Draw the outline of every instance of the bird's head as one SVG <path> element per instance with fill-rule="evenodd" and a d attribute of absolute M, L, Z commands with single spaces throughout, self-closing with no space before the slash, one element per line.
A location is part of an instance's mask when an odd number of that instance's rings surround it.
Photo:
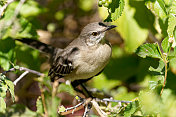
<path fill-rule="evenodd" d="M 108 26 L 100 22 L 93 22 L 95 23 L 91 23 L 85 26 L 81 32 L 80 36 L 84 38 L 86 42 L 87 45 L 90 46 L 98 44 L 104 37 L 105 36 L 105 32 L 116 27 L 117 26 L 113 25 Z"/>

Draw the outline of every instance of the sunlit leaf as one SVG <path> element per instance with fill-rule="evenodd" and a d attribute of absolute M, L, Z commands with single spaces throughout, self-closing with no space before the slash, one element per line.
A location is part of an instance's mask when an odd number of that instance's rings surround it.
<path fill-rule="evenodd" d="M 126 106 L 128 107 L 125 107 L 124 116 L 125 117 L 130 117 L 131 115 L 135 113 L 135 111 L 139 108 L 139 104 L 138 101 L 134 101 L 130 103 Z"/>
<path fill-rule="evenodd" d="M 169 39 L 167 36 L 162 42 L 161 46 L 162 46 L 163 51 L 166 53 L 170 50 L 171 46 L 171 42 L 170 44 Z"/>
<path fill-rule="evenodd" d="M 9 69 L 11 66 L 10 62 L 12 62 L 13 64 L 14 60 L 14 51 L 15 45 L 14 40 L 10 39 L 12 38 L 9 38 L 5 39 L 1 39 L 0 42 L 0 67 L 4 69 L 5 70 L 9 70 Z"/>
<path fill-rule="evenodd" d="M 149 81 L 149 88 L 152 92 L 152 89 L 154 91 L 155 90 L 159 95 L 161 90 L 161 89 L 163 85 L 161 81 L 162 80 L 157 80 L 159 81 Z"/>
<path fill-rule="evenodd" d="M 60 106 L 59 109 L 59 113 L 63 112 L 67 109 L 63 106 Z"/>
<path fill-rule="evenodd" d="M 160 109 L 161 105 L 160 100 L 158 100 L 159 97 L 154 93 L 150 91 L 140 91 L 139 96 L 139 104 L 143 113 L 145 114 L 143 115 L 156 114 L 159 112 L 160 112 L 161 108 Z"/>
<path fill-rule="evenodd" d="M 7 79 L 5 81 L 8 86 L 8 90 L 9 90 L 13 101 L 15 101 L 14 86 L 13 82 Z"/>
<path fill-rule="evenodd" d="M 39 96 L 36 103 L 37 109 L 37 113 L 42 114 L 44 113 L 44 108 L 42 102 L 41 96 Z"/>
<path fill-rule="evenodd" d="M 173 47 L 175 47 L 176 45 L 176 37 L 174 33 L 176 25 L 176 15 L 175 17 L 176 13 L 176 1 L 174 0 L 173 0 L 169 11 L 168 27 L 167 31 L 169 38 L 169 40 L 173 43 L 172 46 Z"/>
<path fill-rule="evenodd" d="M 8 88 L 8 87 L 4 82 L 0 80 L 0 97 L 5 98 L 6 96 L 6 92 Z M 1 75 L 0 78 L 2 78 Z"/>
<path fill-rule="evenodd" d="M 154 43 L 152 44 L 149 43 L 141 45 L 138 49 L 137 47 L 136 53 L 137 55 L 143 58 L 149 57 L 156 58 L 162 59 L 160 58 L 162 58 L 158 47 L 158 44 Z"/>
<path fill-rule="evenodd" d="M 75 95 L 75 92 L 71 85 L 67 85 L 63 83 L 59 85 L 58 91 L 61 92 L 67 92 L 72 95 Z"/>
<path fill-rule="evenodd" d="M 37 35 L 36 30 L 34 25 L 33 25 L 26 19 L 22 16 L 20 15 L 17 17 L 14 15 L 15 9 L 19 2 L 14 2 L 10 4 L 6 10 L 6 11 L 3 18 L 0 21 L 0 38 L 5 38 L 9 37 L 18 38 L 37 38 Z M 30 12 L 31 14 L 31 11 Z"/>
<path fill-rule="evenodd" d="M 33 0 L 29 0 L 25 2 L 20 10 L 20 14 L 24 16 L 25 17 L 37 16 L 38 15 L 43 12 L 44 12 L 44 8 L 43 8 L 40 6 L 39 6 L 38 2 L 37 2 Z"/>
<path fill-rule="evenodd" d="M 129 0 L 125 0 L 125 5 L 124 10 L 122 16 L 117 19 L 113 24 L 117 25 L 118 27 L 116 29 L 124 41 L 125 46 L 125 50 L 129 52 L 134 52 L 134 50 L 142 44 L 144 43 L 147 38 L 148 34 L 148 30 L 145 28 L 144 28 L 136 21 L 135 16 L 136 15 L 135 12 L 135 8 L 131 7 L 129 4 Z"/>
<path fill-rule="evenodd" d="M 1 96 L 0 99 L 0 112 L 5 113 L 6 105 L 6 104 L 3 98 Z"/>
<path fill-rule="evenodd" d="M 155 1 L 151 0 L 148 0 L 146 3 L 147 8 L 151 10 L 155 15 L 159 17 L 163 20 L 166 20 L 167 16 L 167 14 L 164 2 L 162 1 L 164 0 L 153 0 Z"/>
<path fill-rule="evenodd" d="M 176 73 L 176 57 L 175 55 L 172 59 L 171 57 L 169 64 L 171 68 L 171 70 L 175 75 Z"/>
<path fill-rule="evenodd" d="M 124 9 L 125 3 L 125 1 L 123 0 L 111 0 L 113 1 L 109 4 L 108 11 L 109 9 L 109 14 L 108 17 L 103 21 L 107 22 L 105 21 L 109 22 L 114 21 L 122 15 Z"/>
<path fill-rule="evenodd" d="M 165 65 L 163 61 L 161 60 L 160 59 L 158 67 L 156 69 L 151 66 L 149 68 L 150 71 L 160 72 L 160 74 L 163 74 L 162 71 Z"/>
<path fill-rule="evenodd" d="M 109 80 L 111 79 L 108 80 L 106 76 L 105 77 L 105 73 L 104 75 L 103 73 L 99 75 L 92 79 L 93 83 L 92 82 L 93 87 L 94 87 L 101 90 L 103 89 L 104 90 L 109 90 L 114 87 L 118 85 L 119 83 L 120 85 L 120 82 L 116 80 Z"/>
<path fill-rule="evenodd" d="M 158 84 L 158 82 L 156 81 L 149 81 L 149 89 L 153 90 L 154 89 L 155 89 Z"/>

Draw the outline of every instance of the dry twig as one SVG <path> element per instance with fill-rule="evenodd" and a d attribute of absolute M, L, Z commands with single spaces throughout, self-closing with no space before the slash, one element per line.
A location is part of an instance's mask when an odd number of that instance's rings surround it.
<path fill-rule="evenodd" d="M 23 67 L 17 67 L 15 68 L 15 67 L 10 69 L 7 71 L 5 71 L 1 74 L 4 75 L 8 73 L 8 72 L 12 72 L 17 70 L 22 71 L 26 71 L 19 76 L 21 77 L 19 77 L 13 82 L 15 86 L 24 76 L 25 76 L 29 73 L 31 73 L 35 74 L 39 76 L 44 76 L 46 75 L 37 71 L 33 70 Z"/>
<path fill-rule="evenodd" d="M 73 115 L 73 113 L 82 109 L 85 108 L 85 111 L 83 117 L 86 117 L 92 106 L 91 105 L 90 107 L 91 103 L 101 117 L 106 117 L 108 116 L 100 107 L 97 102 L 105 102 L 103 103 L 110 102 L 125 103 L 130 103 L 133 101 L 124 101 L 116 100 L 105 98 L 104 99 L 94 98 L 93 99 L 91 98 L 84 99 L 80 97 L 79 97 L 81 101 L 80 103 L 72 107 L 66 108 L 64 112 L 59 112 L 58 110 L 58 114 L 59 113 L 62 115 L 67 115 L 72 113 Z"/>

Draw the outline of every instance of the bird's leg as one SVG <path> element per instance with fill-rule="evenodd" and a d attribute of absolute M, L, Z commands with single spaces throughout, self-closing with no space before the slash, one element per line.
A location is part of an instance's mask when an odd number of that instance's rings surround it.
<path fill-rule="evenodd" d="M 80 84 L 84 91 L 83 91 L 86 96 L 87 95 L 89 97 L 94 98 L 91 93 L 91 92 L 88 91 L 86 87 L 85 87 L 83 83 L 80 83 Z M 85 93 L 86 93 L 87 94 L 85 94 Z"/>
<path fill-rule="evenodd" d="M 75 91 L 80 93 L 84 95 L 85 95 L 84 92 L 76 87 L 73 87 Z"/>
<path fill-rule="evenodd" d="M 85 90 L 83 91 L 77 88 L 77 86 L 82 84 L 82 83 L 86 82 L 91 79 L 92 79 L 92 77 L 87 79 L 76 80 L 72 82 L 71 83 L 71 84 L 75 91 L 76 91 L 86 96 L 85 91 L 89 97 L 90 92 L 89 95 L 87 92 L 89 92 L 85 87 L 86 86 L 82 86 L 82 88 Z M 93 97 L 92 95 L 91 97 Z"/>

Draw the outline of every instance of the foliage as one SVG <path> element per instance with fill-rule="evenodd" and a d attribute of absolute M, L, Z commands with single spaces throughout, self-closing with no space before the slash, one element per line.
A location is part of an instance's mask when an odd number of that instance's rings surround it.
<path fill-rule="evenodd" d="M 42 66 L 46 66 L 46 58 L 36 50 L 30 48 L 14 40 L 16 38 L 26 38 L 37 39 L 40 37 L 38 31 L 42 29 L 48 32 L 52 35 L 62 37 L 62 35 L 69 39 L 68 37 L 75 37 L 77 30 L 81 30 L 78 27 L 83 23 L 97 15 L 94 8 L 97 5 L 100 17 L 105 21 L 118 26 L 115 30 L 116 34 L 115 39 L 122 38 L 123 41 L 118 46 L 114 44 L 112 51 L 112 58 L 103 73 L 89 81 L 88 80 L 87 86 L 98 89 L 97 95 L 103 97 L 111 95 L 115 100 L 120 100 L 133 101 L 127 104 L 117 103 L 108 103 L 108 105 L 101 105 L 103 111 L 112 116 L 123 116 L 127 117 L 132 116 L 159 116 L 163 117 L 172 116 L 176 116 L 176 112 L 172 111 L 176 109 L 176 96 L 175 92 L 176 88 L 175 84 L 176 70 L 176 27 L 176 0 L 99 0 L 96 2 L 93 0 L 80 0 L 76 2 L 73 0 L 55 0 L 46 2 L 37 2 L 34 0 L 26 0 L 20 8 L 21 1 L 13 1 L 4 11 L 0 20 L 0 65 L 1 71 L 7 71 L 17 64 L 34 70 L 45 72 L 49 71 Z M 56 95 L 53 96 L 53 88 L 51 83 L 49 77 L 44 77 L 28 76 L 27 82 L 22 81 L 26 86 L 22 88 L 17 88 L 17 92 L 13 93 L 15 87 L 12 81 L 22 72 L 17 71 L 8 74 L 0 73 L 0 116 L 50 116 L 55 117 L 58 113 L 58 107 L 60 112 L 63 112 L 66 108 L 61 104 L 68 105 L 70 100 L 73 101 L 73 97 L 77 94 L 70 85 L 64 84 L 60 84 L 56 91 Z M 23 88 L 30 89 L 27 85 L 34 81 L 38 83 L 39 89 L 39 93 L 36 99 L 36 110 L 32 111 L 25 104 L 16 104 L 20 102 L 20 93 L 16 93 L 21 89 L 23 94 L 24 92 Z M 0 9 L 8 2 L 5 0 L 0 0 Z M 9 94 L 10 95 L 12 102 L 8 101 Z M 114 34 L 106 36 L 112 38 Z M 97 114 L 90 116 L 99 116 Z M 59 31 L 58 35 L 54 34 Z M 68 97 L 69 101 L 65 101 Z M 65 40 L 60 41 L 64 42 Z"/>

